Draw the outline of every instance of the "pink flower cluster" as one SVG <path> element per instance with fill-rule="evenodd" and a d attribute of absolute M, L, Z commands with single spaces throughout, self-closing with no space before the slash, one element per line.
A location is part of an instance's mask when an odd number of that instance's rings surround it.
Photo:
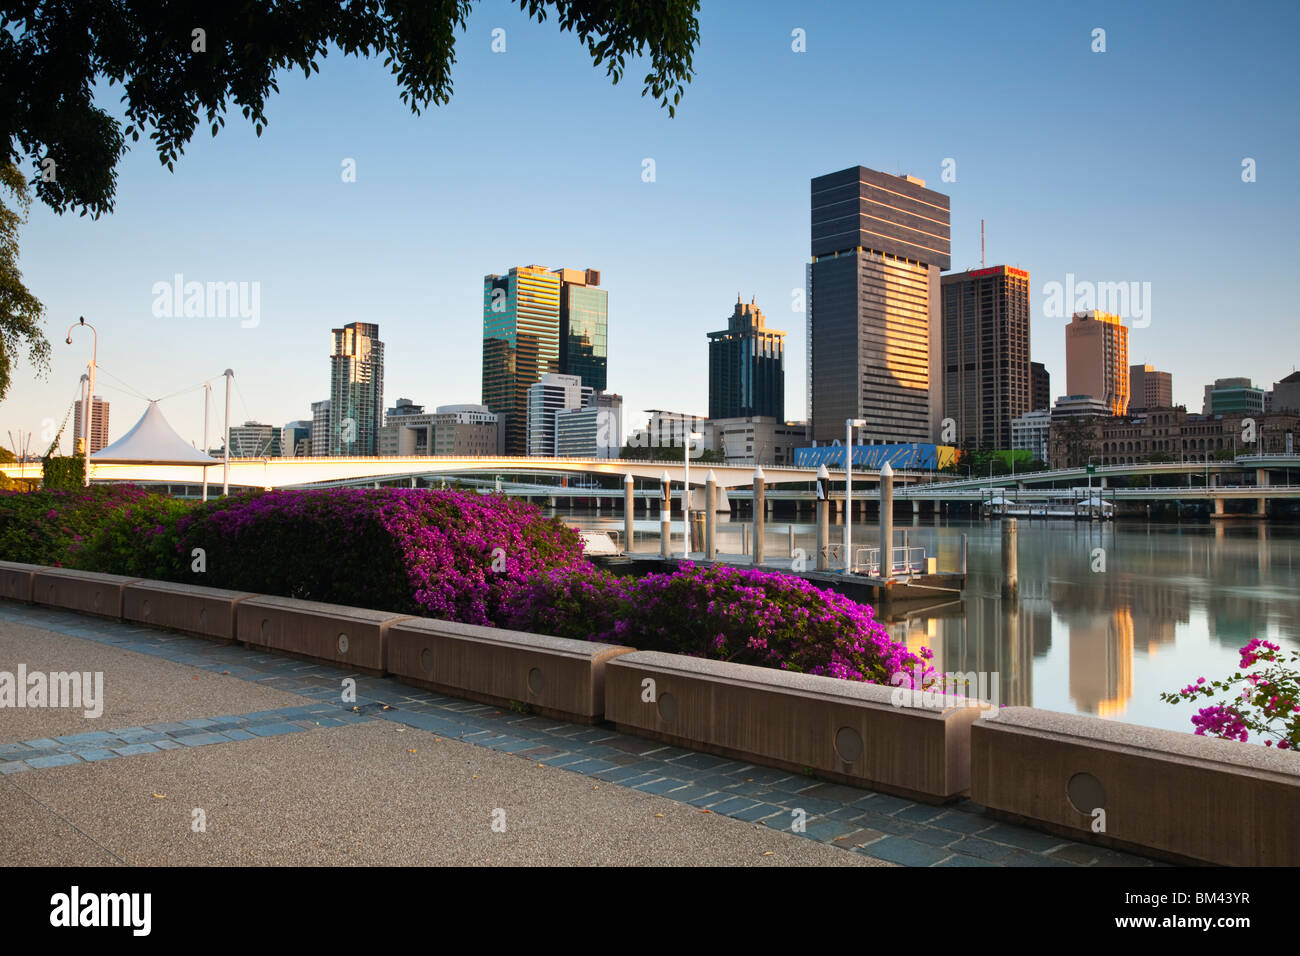
<path fill-rule="evenodd" d="M 928 648 L 917 655 L 891 639 L 867 606 L 860 605 L 835 592 L 817 588 L 802 578 L 780 573 L 683 563 L 676 572 L 621 579 L 593 568 L 551 572 L 518 594 L 506 626 L 561 636 L 628 644 L 642 649 L 672 652 L 852 680 L 886 684 L 896 672 L 922 673 L 924 684 L 932 673 Z"/>

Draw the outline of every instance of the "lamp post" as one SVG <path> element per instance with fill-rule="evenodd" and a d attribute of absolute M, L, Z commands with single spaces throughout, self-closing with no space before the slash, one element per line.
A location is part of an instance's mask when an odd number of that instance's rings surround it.
<path fill-rule="evenodd" d="M 868 423 L 863 419 L 846 419 L 845 464 L 845 488 L 844 573 L 851 573 L 853 565 L 851 546 L 852 496 L 851 486 L 852 460 L 852 431 L 854 427 L 864 427 Z"/>
<path fill-rule="evenodd" d="M 70 326 L 67 334 L 66 343 L 72 345 L 71 335 L 74 329 L 83 326 L 90 329 L 92 333 L 92 357 L 88 366 L 87 400 L 83 405 L 84 470 L 83 485 L 89 488 L 90 480 L 91 427 L 91 408 L 93 404 L 95 377 L 95 371 L 97 363 L 97 331 L 81 316 L 78 323 Z"/>
<path fill-rule="evenodd" d="M 209 446 L 209 419 L 211 382 L 204 382 L 204 424 L 203 439 L 204 445 L 203 454 L 210 457 Z M 202 499 L 205 503 L 208 499 L 208 465 L 204 464 L 202 472 Z"/>
<path fill-rule="evenodd" d="M 225 405 L 225 412 L 223 460 L 223 497 L 228 496 L 229 482 L 230 433 L 231 389 L 234 371 L 228 368 L 223 373 L 226 380 Z"/>

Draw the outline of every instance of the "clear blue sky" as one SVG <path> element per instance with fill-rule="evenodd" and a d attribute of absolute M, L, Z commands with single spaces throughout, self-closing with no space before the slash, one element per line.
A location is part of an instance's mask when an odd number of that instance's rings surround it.
<path fill-rule="evenodd" d="M 452 103 L 413 117 L 381 62 L 329 56 L 318 75 L 284 74 L 260 140 L 236 110 L 216 139 L 201 130 L 171 174 L 142 140 L 121 164 L 116 213 L 97 222 L 36 207 L 21 239 L 28 286 L 45 302 L 55 367 L 47 384 L 20 363 L 0 415 L 0 432 L 62 420 L 90 348 L 88 334 L 64 345 L 65 328 L 83 313 L 101 332 L 99 392 L 112 402 L 112 438 L 120 437 L 145 407 L 107 375 L 158 398 L 213 378 L 219 419 L 221 370 L 233 367 L 239 387 L 232 415 L 282 425 L 328 394 L 329 329 L 350 321 L 378 322 L 387 347 L 386 406 L 403 396 L 427 405 L 480 401 L 482 275 L 525 263 L 599 269 L 609 293 L 610 389 L 625 395 L 628 426 L 651 406 L 707 413 L 707 332 L 724 327 L 738 292 L 763 308 L 772 327 L 788 329 L 787 417 L 804 417 L 806 317 L 792 310 L 791 289 L 802 288 L 809 249 L 809 178 L 856 164 L 916 175 L 951 196 L 954 270 L 979 264 L 980 218 L 987 220 L 988 260 L 1031 271 L 1034 359 L 1048 364 L 1055 395 L 1064 392 L 1064 321 L 1042 316 L 1043 284 L 1066 279 L 1151 282 L 1151 325 L 1131 332 L 1131 358 L 1173 372 L 1175 400 L 1199 412 L 1202 386 L 1216 376 L 1246 375 L 1269 387 L 1299 362 L 1294 225 L 1300 217 L 1300 70 L 1294 52 L 1300 4 L 938 3 L 907 10 L 860 3 L 705 2 L 693 81 L 674 120 L 641 93 L 637 67 L 614 88 L 572 35 L 527 20 L 512 4 L 484 0 L 458 40 Z M 260 282 L 260 325 L 242 329 L 238 319 L 155 318 L 152 287 L 179 272 L 189 281 Z M 201 391 L 164 401 L 162 409 L 187 440 L 202 437 Z M 1241 182 L 1242 158 L 1257 160 L 1257 182 Z M 506 29 L 507 52 L 490 52 L 493 28 Z M 1106 53 L 1091 52 L 1093 28 L 1106 29 Z M 356 159 L 357 182 L 341 182 L 343 159 Z M 806 53 L 791 51 L 793 29 L 806 30 Z M 655 159 L 656 182 L 642 182 L 642 159 Z M 956 182 L 940 181 L 944 159 L 955 159 Z"/>

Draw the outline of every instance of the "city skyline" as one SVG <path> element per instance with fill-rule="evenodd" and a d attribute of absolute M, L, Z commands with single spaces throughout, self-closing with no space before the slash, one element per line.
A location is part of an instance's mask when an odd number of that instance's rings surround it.
<path fill-rule="evenodd" d="M 293 422 L 326 393 L 315 343 L 323 329 L 358 320 L 382 325 L 391 344 L 385 392 L 433 404 L 470 401 L 479 394 L 476 277 L 505 261 L 597 263 L 616 299 L 608 349 L 619 361 L 609 386 L 627 396 L 627 407 L 707 408 L 707 353 L 688 344 L 714 324 L 682 303 L 716 301 L 740 287 L 752 290 L 774 326 L 788 329 L 791 355 L 803 353 L 806 314 L 791 307 L 807 263 L 807 180 L 851 164 L 918 176 L 952 199 L 953 269 L 979 266 L 979 219 L 987 221 L 987 259 L 1030 271 L 1033 359 L 1064 375 L 1064 319 L 1044 315 L 1048 283 L 1152 283 L 1150 325 L 1133 328 L 1129 359 L 1174 373 L 1174 402 L 1196 412 L 1204 383 L 1244 374 L 1266 390 L 1293 371 L 1300 338 L 1284 293 L 1286 225 L 1300 206 L 1289 167 L 1298 136 L 1281 105 L 1296 98 L 1296 79 L 1268 65 L 1284 31 L 1257 22 L 1103 5 L 1070 23 L 1027 8 L 995 27 L 980 13 L 943 5 L 935 15 L 955 34 L 918 40 L 900 27 L 870 23 L 881 44 L 880 73 L 916 57 L 938 68 L 919 90 L 937 104 L 919 116 L 875 115 L 870 129 L 842 130 L 830 122 L 849 94 L 808 111 L 808 94 L 847 71 L 849 35 L 870 18 L 854 11 L 756 10 L 721 3 L 701 15 L 700 81 L 689 88 L 673 121 L 624 86 L 609 88 L 598 70 L 562 59 L 574 41 L 526 23 L 516 11 L 475 10 L 454 71 L 459 87 L 450 105 L 411 118 L 379 65 L 337 59 L 308 83 L 286 75 L 262 138 L 234 124 L 215 139 L 196 138 L 173 175 L 137 146 L 122 165 L 118 209 L 100 221 L 54 216 L 38 204 L 21 233 L 24 277 L 45 303 L 55 366 L 46 385 L 20 360 L 0 427 L 35 431 L 38 450 L 44 420 L 63 421 L 89 350 L 85 342 L 64 346 L 59 331 L 82 314 L 101 332 L 97 391 L 114 404 L 113 428 L 127 429 L 145 409 L 141 395 L 166 396 L 210 378 L 219 396 L 221 369 L 235 368 L 237 390 L 231 421 Z M 582 98 L 619 118 L 586 156 L 547 154 L 563 137 L 527 116 L 519 121 L 544 147 L 526 159 L 456 156 L 448 141 L 487 133 L 492 96 L 513 92 Z M 154 316 L 155 285 L 181 275 L 198 282 L 258 283 L 257 318 Z M 980 115 L 944 107 L 944 90 L 962 68 L 971 71 L 966 91 L 977 100 L 1010 95 L 1033 122 L 995 137 L 980 130 Z M 202 395 L 200 390 L 166 399 L 161 407 L 183 437 L 202 444 Z M 501 193 L 500 184 L 520 178 L 582 182 L 582 191 Z M 986 67 L 1004 48 L 1044 75 L 1035 87 L 1017 83 L 1020 73 Z M 730 142 L 742 128 L 780 146 L 737 163 Z M 1094 121 L 1120 149 L 1075 155 L 1078 133 Z M 797 360 L 787 368 L 788 418 L 799 419 L 807 375 Z M 1245 253 L 1230 273 L 1197 268 L 1204 253 L 1229 246 Z M 509 53 L 492 55 L 488 35 L 499 24 L 510 33 Z M 782 145 L 801 125 L 818 134 L 815 147 Z M 1108 51 L 1091 53 L 1088 34 L 1099 23 L 1108 29 Z M 1212 339 L 1225 313 L 1248 334 Z M 88 274 L 68 284 L 62 274 L 70 258 Z M 340 181 L 340 163 L 356 159 L 356 183 Z M 1221 49 L 1210 64 L 1189 55 L 1200 45 Z M 807 53 L 790 50 L 795 28 L 807 31 Z M 1241 180 L 1246 157 L 1258 162 L 1258 181 Z M 741 77 L 728 76 L 731 63 L 752 63 Z"/>

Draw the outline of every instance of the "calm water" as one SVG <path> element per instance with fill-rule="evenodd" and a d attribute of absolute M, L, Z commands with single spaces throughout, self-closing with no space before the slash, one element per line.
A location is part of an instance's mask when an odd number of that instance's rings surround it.
<path fill-rule="evenodd" d="M 996 673 L 999 703 L 1094 715 L 1155 727 L 1189 731 L 1193 704 L 1168 705 L 1159 700 L 1160 691 L 1175 690 L 1200 677 L 1226 677 L 1237 669 L 1237 648 L 1254 637 L 1266 637 L 1288 650 L 1300 647 L 1300 527 L 1229 522 L 1225 525 L 1119 523 L 1112 525 L 1020 520 L 1019 525 L 1020 600 L 1014 605 L 1000 599 L 1000 530 L 998 522 L 895 518 L 898 545 L 905 529 L 911 546 L 924 546 L 944 570 L 956 569 L 961 533 L 969 535 L 966 599 L 888 623 L 892 635 L 912 647 L 930 646 L 939 670 Z M 769 565 L 788 560 L 788 528 L 793 522 L 799 547 L 815 552 L 815 525 L 805 519 L 769 521 L 766 546 Z M 555 513 L 576 527 L 622 529 L 622 518 L 561 510 Z M 637 551 L 658 552 L 658 519 L 636 521 Z M 741 552 L 740 525 L 719 520 L 719 547 L 724 552 Z M 876 545 L 877 525 L 854 522 L 854 547 Z M 681 519 L 674 522 L 674 554 L 681 550 Z M 1104 570 L 1093 570 L 1097 548 L 1104 549 Z M 832 542 L 843 539 L 841 526 L 831 528 Z"/>

